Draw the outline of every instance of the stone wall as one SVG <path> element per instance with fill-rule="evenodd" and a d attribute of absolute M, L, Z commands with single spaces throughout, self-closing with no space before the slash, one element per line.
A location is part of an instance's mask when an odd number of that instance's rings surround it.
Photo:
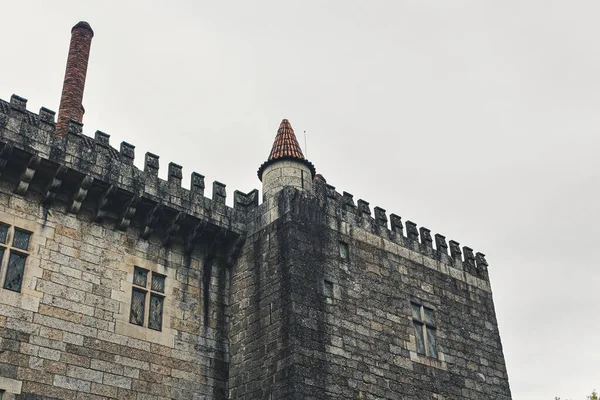
<path fill-rule="evenodd" d="M 57 398 L 62 399 L 169 399 L 226 398 L 228 359 L 226 351 L 225 324 L 227 309 L 227 275 L 222 260 L 216 258 L 208 276 L 203 276 L 206 249 L 200 248 L 189 256 L 184 256 L 181 246 L 166 248 L 154 240 L 147 241 L 139 238 L 140 232 L 133 229 L 126 233 L 86 221 L 90 217 L 84 213 L 77 217 L 57 207 L 47 214 L 35 199 L 20 198 L 4 190 L 0 195 L 0 222 L 33 232 L 22 293 L 0 289 L 0 346 L 0 384 L 18 393 L 17 399 Z M 162 332 L 131 324 L 129 318 L 134 265 L 166 276 Z M 209 289 L 206 297 L 202 293 L 205 287 Z"/>
<path fill-rule="evenodd" d="M 158 178 L 158 156 L 147 153 L 143 172 L 133 165 L 134 146 L 123 142 L 119 151 L 110 146 L 108 134 L 97 132 L 94 139 L 83 135 L 80 124 L 70 120 L 65 138 L 54 137 L 54 113 L 44 108 L 37 114 L 26 111 L 26 99 L 14 95 L 9 102 L 0 101 L 0 223 L 31 232 L 22 288 L 17 292 L 0 288 L 0 390 L 5 390 L 3 399 L 159 399 L 221 399 L 227 397 L 228 361 L 227 335 L 229 267 L 244 236 L 244 214 L 258 196 L 235 192 L 236 210 L 225 205 L 225 184 L 214 182 L 212 199 L 204 198 L 204 176 L 193 172 L 190 190 L 181 187 L 182 167 L 173 163 L 169 164 L 168 181 Z M 130 323 L 134 266 L 148 271 L 143 326 Z M 150 286 L 153 273 L 165 277 L 164 297 L 161 331 L 148 328 Z M 9 260 L 6 250 L 0 264 L 0 287 L 4 285 Z"/>
<path fill-rule="evenodd" d="M 135 147 L 123 141 L 118 151 L 109 144 L 109 136 L 98 130 L 93 139 L 82 134 L 82 125 L 70 120 L 65 138 L 54 136 L 54 112 L 43 108 L 36 115 L 26 110 L 26 100 L 14 95 L 9 102 L 0 101 L 0 223 L 32 233 L 26 260 L 23 287 L 17 292 L 0 288 L 0 390 L 6 390 L 3 399 L 282 399 L 511 399 L 484 255 L 437 234 L 434 241 L 429 230 L 392 214 L 376 206 L 372 216 L 369 203 L 338 192 L 318 175 L 311 189 L 286 187 L 258 206 L 258 192 L 234 192 L 234 207 L 227 207 L 225 185 L 215 180 L 211 199 L 204 197 L 204 176 L 192 172 L 189 190 L 182 187 L 182 167 L 170 162 L 167 181 L 158 177 L 159 157 L 147 152 L 142 171 L 133 165 Z M 130 316 L 134 287 L 135 266 L 165 279 L 164 296 L 161 330 L 150 329 L 148 316 L 151 279 L 145 282 L 144 318 Z M 420 349 L 413 307 L 435 319 L 426 325 L 436 345 Z M 10 248 L 0 259 L 0 287 L 4 285 Z"/>
<path fill-rule="evenodd" d="M 508 381 L 489 283 L 457 267 L 406 247 L 406 239 L 379 228 L 373 219 L 359 216 L 356 208 L 345 211 L 326 202 L 290 189 L 284 189 L 273 202 L 262 204 L 258 211 L 267 225 L 249 238 L 239 263 L 233 274 L 232 290 L 231 369 L 231 398 L 261 399 L 268 398 L 284 398 L 291 391 L 296 399 L 511 399 Z M 418 353 L 411 313 L 411 301 L 434 310 L 438 353 L 435 358 Z"/>

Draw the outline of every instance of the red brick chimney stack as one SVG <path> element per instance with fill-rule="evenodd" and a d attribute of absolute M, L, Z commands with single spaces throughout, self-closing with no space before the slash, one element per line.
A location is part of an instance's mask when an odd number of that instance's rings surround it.
<path fill-rule="evenodd" d="M 66 136 L 67 123 L 71 118 L 82 123 L 84 112 L 82 102 L 91 43 L 94 33 L 91 27 L 87 22 L 81 21 L 74 26 L 71 31 L 71 38 L 61 98 L 57 123 L 55 133 L 58 136 Z"/>

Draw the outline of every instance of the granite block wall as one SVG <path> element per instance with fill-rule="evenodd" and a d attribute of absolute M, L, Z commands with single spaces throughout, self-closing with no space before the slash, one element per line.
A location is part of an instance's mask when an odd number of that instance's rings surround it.
<path fill-rule="evenodd" d="M 257 218 L 263 224 L 248 241 L 241 258 L 232 275 L 231 378 L 230 382 L 231 398 L 248 399 L 276 398 L 312 399 L 511 399 L 489 282 L 466 272 L 462 267 L 452 266 L 410 248 L 416 246 L 381 229 L 372 218 L 363 217 L 353 208 L 344 213 L 313 196 L 285 188 L 273 202 L 264 204 L 257 210 L 265 217 Z M 434 312 L 438 355 L 432 357 L 418 352 L 410 304 L 423 305 Z"/>
<path fill-rule="evenodd" d="M 5 186 L 0 193 L 0 222 L 32 232 L 22 293 L 0 288 L 0 387 L 7 390 L 4 398 L 29 399 L 221 399 L 226 398 L 228 362 L 225 326 L 227 310 L 227 275 L 221 259 L 215 258 L 208 277 L 205 270 L 206 249 L 199 248 L 189 256 L 184 255 L 182 247 L 176 245 L 166 248 L 156 240 L 142 240 L 138 230 L 132 229 L 126 233 L 90 222 L 85 212 L 76 216 L 57 206 L 48 214 L 37 199 L 17 196 L 7 191 Z M 129 322 L 133 275 L 135 266 L 166 276 L 162 331 L 148 329 L 146 316 L 145 326 L 137 326 Z M 6 263 L 0 270 L 5 273 Z"/>
<path fill-rule="evenodd" d="M 8 247 L 16 228 L 31 233 L 29 245 L 18 251 L 27 257 L 22 285 L 18 291 L 5 289 L 10 247 L 0 257 L 0 387 L 4 399 L 489 399 L 507 400 L 511 398 L 484 255 L 437 234 L 434 241 L 429 230 L 391 213 L 389 221 L 385 210 L 358 199 L 356 206 L 350 193 L 339 194 L 319 176 L 310 184 L 275 190 L 259 207 L 257 192 L 234 192 L 234 207 L 227 207 L 225 184 L 214 181 L 212 199 L 204 198 L 204 176 L 192 172 L 190 189 L 182 188 L 182 167 L 170 162 L 167 181 L 158 177 L 159 157 L 147 152 L 143 171 L 134 166 L 134 146 L 123 142 L 119 151 L 110 146 L 108 135 L 98 130 L 93 139 L 82 134 L 82 125 L 70 120 L 65 138 L 55 137 L 54 112 L 41 108 L 39 115 L 26 111 L 26 100 L 14 95 L 9 102 L 0 101 L 0 226 L 10 227 L 3 247 Z M 157 331 L 156 319 L 150 319 L 151 303 L 164 311 Z M 143 301 L 133 303 L 140 290 L 147 291 Z M 136 267 L 145 272 L 146 280 L 136 274 Z M 165 284 L 154 287 L 154 276 Z"/>

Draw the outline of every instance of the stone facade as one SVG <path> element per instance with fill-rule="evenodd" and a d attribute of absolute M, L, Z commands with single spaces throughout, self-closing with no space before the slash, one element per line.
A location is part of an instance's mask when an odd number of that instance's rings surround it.
<path fill-rule="evenodd" d="M 283 183 L 258 205 L 258 191 L 233 193 L 233 207 L 226 206 L 226 185 L 214 181 L 212 199 L 204 196 L 204 176 L 193 172 L 189 189 L 182 188 L 182 166 L 170 163 L 167 181 L 158 178 L 159 157 L 147 152 L 143 172 L 133 165 L 135 147 L 124 142 L 118 151 L 109 144 L 109 135 L 98 131 L 93 138 L 83 135 L 81 124 L 70 120 L 65 137 L 55 136 L 54 113 L 42 107 L 38 115 L 26 110 L 26 100 L 14 95 L 10 102 L 0 101 L 0 229 L 7 228 L 0 265 L 0 385 L 4 399 L 500 399 L 511 399 L 484 255 L 442 237 L 392 215 L 360 199 L 355 205 L 352 195 L 339 193 L 319 176 L 303 185 L 287 176 L 303 169 L 292 161 L 275 161 L 264 174 L 277 169 Z M 26 258 L 20 291 L 3 289 L 12 251 Z M 12 247 L 17 230 L 30 234 L 26 249 Z M 418 330 L 423 325 L 426 347 L 421 347 Z M 312 177 L 309 168 L 303 178 Z"/>
<path fill-rule="evenodd" d="M 269 217 L 260 223 L 249 227 L 248 239 L 232 277 L 230 344 L 231 353 L 230 388 L 231 398 L 362 399 L 511 399 L 489 284 L 482 260 L 469 274 L 461 259 L 452 259 L 444 252 L 390 230 L 367 213 L 352 206 L 342 207 L 337 193 L 321 185 L 316 194 L 304 194 L 288 188 L 279 193 L 276 201 L 264 203 L 258 210 Z M 410 304 L 418 304 L 434 310 L 437 333 L 437 357 L 429 357 L 417 351 Z"/>

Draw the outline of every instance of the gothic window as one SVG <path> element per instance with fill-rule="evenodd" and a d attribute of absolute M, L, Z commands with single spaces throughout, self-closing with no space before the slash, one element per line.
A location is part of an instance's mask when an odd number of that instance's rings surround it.
<path fill-rule="evenodd" d="M 142 326 L 146 326 L 151 329 L 160 331 L 162 328 L 163 308 L 165 287 L 165 276 L 147 270 L 139 267 L 134 267 L 132 294 L 130 313 L 130 323 Z"/>
<path fill-rule="evenodd" d="M 26 231 L 6 224 L 0 223 L 0 265 L 5 270 L 3 288 L 20 293 L 22 286 L 26 260 L 29 254 L 28 250 L 30 241 L 31 233 Z"/>
<path fill-rule="evenodd" d="M 436 339 L 436 330 L 434 314 L 434 310 L 419 304 L 411 302 L 412 319 L 415 332 L 416 344 L 417 353 L 434 358 L 438 358 Z"/>

